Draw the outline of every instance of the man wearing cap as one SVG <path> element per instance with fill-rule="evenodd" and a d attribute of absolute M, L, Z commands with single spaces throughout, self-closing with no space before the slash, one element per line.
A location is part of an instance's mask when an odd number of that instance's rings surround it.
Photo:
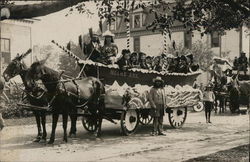
<path fill-rule="evenodd" d="M 102 56 L 104 60 L 105 60 L 107 64 L 109 64 L 113 63 L 112 60 L 112 58 L 115 58 L 118 52 L 118 48 L 116 44 L 114 44 L 114 34 L 110 33 L 112 32 L 108 30 L 104 33 L 103 32 L 104 41 L 104 45 L 102 49 L 103 56 Z"/>
<path fill-rule="evenodd" d="M 165 95 L 163 87 L 164 87 L 164 82 L 161 77 L 156 77 L 153 81 L 153 86 L 150 91 L 149 94 L 149 101 L 152 108 L 152 114 L 150 114 L 154 117 L 153 126 L 154 126 L 153 129 L 152 135 L 165 135 L 163 132 L 163 123 L 164 109 L 165 101 L 164 97 Z"/>
<path fill-rule="evenodd" d="M 100 42 L 99 38 L 97 34 L 93 34 L 92 36 L 88 35 L 84 36 L 83 41 L 84 42 L 83 45 L 83 50 L 84 54 L 88 56 L 90 60 L 95 61 L 93 62 L 98 62 L 102 61 L 100 59 Z"/>

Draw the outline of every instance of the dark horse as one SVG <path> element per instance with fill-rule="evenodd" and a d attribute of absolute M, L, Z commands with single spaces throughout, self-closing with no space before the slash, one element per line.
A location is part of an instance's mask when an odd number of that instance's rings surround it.
<path fill-rule="evenodd" d="M 244 81 L 239 81 L 238 79 L 238 75 L 236 75 L 232 77 L 231 81 L 228 86 L 229 92 L 230 103 L 231 111 L 232 113 L 236 113 L 239 112 L 240 99 L 243 98 L 246 100 L 248 109 L 249 109 L 250 95 L 250 80 Z"/>
<path fill-rule="evenodd" d="M 96 78 L 92 77 L 88 77 L 80 79 L 68 80 L 61 80 L 61 74 L 55 71 L 44 65 L 45 61 L 44 59 L 43 61 L 39 61 L 32 64 L 30 69 L 29 74 L 30 79 L 38 80 L 41 79 L 48 92 L 50 96 L 52 109 L 53 118 L 52 129 L 51 135 L 49 143 L 52 144 L 55 138 L 55 132 L 59 115 L 62 114 L 63 118 L 63 122 L 64 136 L 63 140 L 67 143 L 67 125 L 68 115 L 70 114 L 75 116 L 75 118 L 71 118 L 71 128 L 70 133 L 74 133 L 76 130 L 76 117 L 77 107 L 80 107 L 87 111 L 95 116 L 98 123 L 98 128 L 96 134 L 99 137 L 101 132 L 102 117 L 104 109 L 104 99 L 103 95 L 105 92 L 104 86 L 101 81 Z"/>
<path fill-rule="evenodd" d="M 4 78 L 7 82 L 12 78 L 18 75 L 20 75 L 21 78 L 25 87 L 26 97 L 26 98 L 31 105 L 40 106 L 47 106 L 48 104 L 46 94 L 42 89 L 37 86 L 36 86 L 34 82 L 32 84 L 28 85 L 26 80 L 26 76 L 28 72 L 28 68 L 26 66 L 22 61 L 22 59 L 28 55 L 31 51 L 32 50 L 28 50 L 25 54 L 18 56 L 12 60 L 3 73 Z M 46 131 L 46 116 L 45 111 L 33 111 L 34 114 L 36 119 L 38 134 L 35 140 L 33 141 L 38 142 L 41 140 L 46 141 L 47 132 Z M 42 124 L 42 128 L 41 130 L 41 126 Z"/>

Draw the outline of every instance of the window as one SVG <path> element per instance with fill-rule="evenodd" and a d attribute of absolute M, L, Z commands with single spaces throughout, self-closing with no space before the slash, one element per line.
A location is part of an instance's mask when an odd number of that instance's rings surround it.
<path fill-rule="evenodd" d="M 10 39 L 2 38 L 1 38 L 0 42 L 1 46 L 1 50 L 2 58 L 0 58 L 0 61 L 2 61 L 2 69 L 0 70 L 4 70 L 10 62 L 11 61 L 10 48 Z"/>
<path fill-rule="evenodd" d="M 111 21 L 111 23 L 109 27 L 109 30 L 115 30 L 115 21 Z"/>
<path fill-rule="evenodd" d="M 122 17 L 118 16 L 120 17 L 116 17 L 116 29 L 117 31 L 119 27 L 122 19 Z"/>
<path fill-rule="evenodd" d="M 140 37 L 134 37 L 134 51 L 136 52 L 140 52 Z"/>
<path fill-rule="evenodd" d="M 141 26 L 141 15 L 140 14 L 136 14 L 135 16 L 134 14 L 134 18 L 133 25 L 134 23 L 133 28 L 140 28 Z"/>
<path fill-rule="evenodd" d="M 211 47 L 219 47 L 220 45 L 220 37 L 218 33 L 219 32 L 215 32 L 211 33 Z"/>
<path fill-rule="evenodd" d="M 184 32 L 184 47 L 190 49 L 192 48 L 192 33 L 188 32 L 190 33 Z"/>
<path fill-rule="evenodd" d="M 1 52 L 5 52 L 9 53 L 10 51 L 10 39 L 8 39 L 2 38 L 1 41 Z"/>

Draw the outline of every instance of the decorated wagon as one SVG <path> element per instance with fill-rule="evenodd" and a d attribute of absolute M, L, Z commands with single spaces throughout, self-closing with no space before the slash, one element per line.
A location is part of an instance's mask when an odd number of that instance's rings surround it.
<path fill-rule="evenodd" d="M 152 85 L 152 80 L 157 76 L 161 76 L 164 81 L 165 81 L 166 85 L 164 89 L 168 103 L 166 103 L 166 112 L 168 113 L 169 121 L 172 127 L 179 128 L 184 124 L 187 114 L 187 108 L 196 105 L 201 98 L 201 92 L 198 90 L 191 87 L 196 78 L 200 73 L 200 71 L 185 74 L 181 73 L 173 73 L 157 72 L 157 71 L 133 68 L 125 71 L 120 69 L 117 65 L 105 65 L 91 61 L 80 60 L 79 63 L 85 66 L 85 76 L 93 76 L 98 78 L 106 85 L 105 104 L 105 119 L 120 120 L 121 122 L 121 127 L 123 134 L 127 135 L 134 133 L 139 123 L 144 124 L 142 125 L 148 124 L 152 121 L 152 117 L 150 115 L 150 106 L 147 95 Z M 91 120 L 91 116 L 87 117 L 84 117 L 82 122 L 85 128 L 89 131 L 95 131 L 96 127 L 95 122 Z M 126 95 L 130 94 L 130 99 L 126 102 Z"/>

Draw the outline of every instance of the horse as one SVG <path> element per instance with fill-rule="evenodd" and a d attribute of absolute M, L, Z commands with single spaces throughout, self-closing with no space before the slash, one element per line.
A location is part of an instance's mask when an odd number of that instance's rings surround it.
<path fill-rule="evenodd" d="M 103 117 L 104 107 L 104 97 L 105 91 L 104 86 L 100 80 L 96 78 L 92 77 L 88 77 L 76 79 L 66 80 L 61 80 L 61 74 L 58 72 L 44 65 L 46 60 L 41 60 L 43 61 L 38 61 L 33 63 L 30 70 L 28 76 L 29 74 L 30 79 L 37 80 L 41 80 L 46 88 L 51 99 L 52 115 L 53 119 L 52 124 L 52 129 L 49 144 L 53 144 L 55 139 L 55 133 L 59 114 L 62 114 L 63 120 L 63 126 L 64 134 L 63 141 L 67 142 L 67 125 L 68 115 L 70 114 L 75 116 L 75 118 L 72 118 L 72 128 L 70 132 L 76 131 L 76 117 L 77 107 L 81 107 L 82 109 L 86 110 L 92 114 L 97 120 L 98 124 L 98 128 L 95 133 L 96 137 L 100 137 L 101 131 L 101 126 Z"/>
<path fill-rule="evenodd" d="M 239 81 L 238 76 L 238 74 L 237 74 L 233 76 L 232 75 L 230 83 L 228 85 L 229 89 L 229 93 L 230 103 L 232 113 L 239 112 L 239 101 L 240 97 L 244 97 L 247 98 L 247 106 L 249 111 L 250 95 L 250 80 L 243 81 Z"/>
<path fill-rule="evenodd" d="M 27 101 L 32 105 L 39 106 L 47 106 L 48 104 L 46 93 L 45 91 L 41 89 L 33 82 L 29 85 L 28 86 L 26 76 L 27 74 L 29 69 L 27 67 L 22 61 L 22 59 L 26 57 L 31 51 L 32 50 L 28 50 L 26 53 L 19 56 L 16 56 L 9 64 L 3 73 L 3 76 L 6 82 L 7 82 L 12 78 L 18 75 L 20 75 L 20 76 L 25 87 L 24 93 L 25 91 Z M 47 135 L 46 128 L 46 112 L 44 111 L 36 111 L 34 110 L 33 112 L 35 116 L 36 120 L 38 134 L 34 141 L 35 142 L 45 142 L 46 140 Z M 30 90 L 32 89 L 33 91 Z M 42 129 L 41 127 L 42 124 Z"/>

